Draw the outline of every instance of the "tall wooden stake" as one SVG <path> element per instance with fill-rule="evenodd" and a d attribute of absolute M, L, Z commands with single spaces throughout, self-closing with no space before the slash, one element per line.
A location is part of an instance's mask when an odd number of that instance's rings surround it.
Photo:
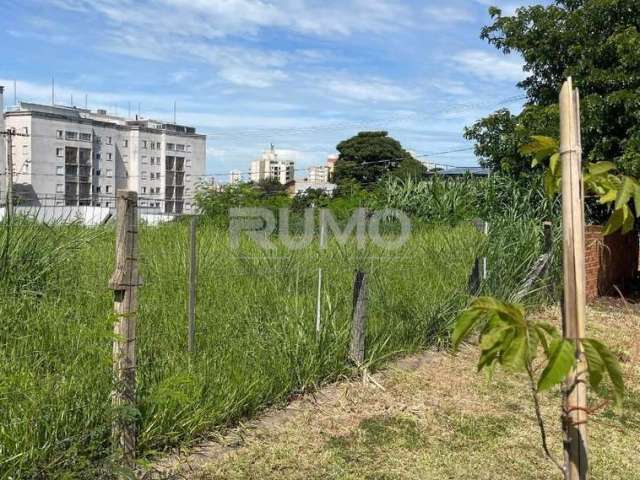
<path fill-rule="evenodd" d="M 580 341 L 585 335 L 585 287 L 584 218 L 583 187 L 581 173 L 581 151 L 579 93 L 572 86 L 572 80 L 570 77 L 563 85 L 560 96 L 560 131 L 561 135 L 560 148 L 562 171 L 562 200 L 564 263 L 564 291 L 563 328 L 565 338 L 575 340 L 576 348 L 576 365 L 565 382 L 563 396 L 563 425 L 565 437 L 565 479 L 570 480 L 582 480 L 587 478 L 588 467 L 587 450 L 587 413 L 586 358 Z"/>
<path fill-rule="evenodd" d="M 195 215 L 191 217 L 190 228 L 190 253 L 189 257 L 190 261 L 189 274 L 189 294 L 188 317 L 188 351 L 192 353 L 195 349 L 195 321 L 196 299 L 197 265 L 197 245 L 196 234 L 197 218 Z"/>
<path fill-rule="evenodd" d="M 113 424 L 112 437 L 115 457 L 128 466 L 133 466 L 135 457 L 136 435 L 136 424 L 129 407 L 135 406 L 136 386 L 136 327 L 137 305 L 137 287 L 142 284 L 138 272 L 138 254 L 137 237 L 138 229 L 137 192 L 120 190 L 117 195 L 116 258 L 115 270 L 109 282 L 109 288 L 114 291 L 114 310 L 117 319 L 114 328 L 113 358 L 114 384 L 112 396 L 112 404 L 116 413 Z"/>
<path fill-rule="evenodd" d="M 364 361 L 366 326 L 366 308 L 367 298 L 366 273 L 362 271 L 358 270 L 355 276 L 353 291 L 353 320 L 351 333 L 350 354 L 350 358 L 357 366 L 361 366 Z"/>

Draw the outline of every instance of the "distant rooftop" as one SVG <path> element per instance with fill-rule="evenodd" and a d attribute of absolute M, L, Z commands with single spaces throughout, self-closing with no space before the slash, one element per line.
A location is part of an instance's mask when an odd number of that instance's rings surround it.
<path fill-rule="evenodd" d="M 437 174 L 445 176 L 462 176 L 466 175 L 479 176 L 489 176 L 491 172 L 489 169 L 481 167 L 455 167 L 451 168 L 428 172 L 430 174 Z"/>
<path fill-rule="evenodd" d="M 192 127 L 150 119 L 143 118 L 136 115 L 135 119 L 129 119 L 124 117 L 108 114 L 106 110 L 99 109 L 95 111 L 83 108 L 58 105 L 47 105 L 25 102 L 19 102 L 18 106 L 10 108 L 7 112 L 7 115 L 18 114 L 24 112 L 34 112 L 49 115 L 61 116 L 73 121 L 80 121 L 85 120 L 109 123 L 122 126 L 145 128 L 185 134 L 196 134 L 196 129 Z"/>

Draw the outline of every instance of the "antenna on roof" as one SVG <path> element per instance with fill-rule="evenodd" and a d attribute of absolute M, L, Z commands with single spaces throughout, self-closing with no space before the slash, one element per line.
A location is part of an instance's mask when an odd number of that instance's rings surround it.
<path fill-rule="evenodd" d="M 85 109 L 89 108 L 88 107 L 88 94 L 85 94 Z"/>
<path fill-rule="evenodd" d="M 138 103 L 138 116 L 140 116 L 141 112 L 141 105 L 139 101 Z"/>
<path fill-rule="evenodd" d="M 176 123 L 176 101 L 174 101 L 173 108 L 173 120 L 174 126 Z"/>
<path fill-rule="evenodd" d="M 73 95 L 71 92 L 70 97 L 70 104 L 72 107 L 74 103 L 73 99 Z"/>

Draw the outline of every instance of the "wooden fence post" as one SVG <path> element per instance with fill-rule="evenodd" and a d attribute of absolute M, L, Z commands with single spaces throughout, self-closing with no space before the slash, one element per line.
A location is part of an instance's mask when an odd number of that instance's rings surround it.
<path fill-rule="evenodd" d="M 109 288 L 114 291 L 114 310 L 117 319 L 114 325 L 113 359 L 114 381 L 112 396 L 112 403 L 116 415 L 114 419 L 112 434 L 114 454 L 124 465 L 132 467 L 134 463 L 136 442 L 136 422 L 131 410 L 135 406 L 136 386 L 136 337 L 137 287 L 142 284 L 138 272 L 138 252 L 137 239 L 138 227 L 137 192 L 120 190 L 117 195 L 116 256 L 115 270 L 109 282 Z"/>
<path fill-rule="evenodd" d="M 563 329 L 565 338 L 575 341 L 576 351 L 576 363 L 566 380 L 563 391 L 563 426 L 565 437 L 565 479 L 570 480 L 582 480 L 587 478 L 588 469 L 587 446 L 587 398 L 586 375 L 587 369 L 584 351 L 580 340 L 585 337 L 585 284 L 584 229 L 584 201 L 582 180 L 579 97 L 578 91 L 573 89 L 571 77 L 563 85 L 560 95 L 560 150 L 562 170 L 562 196 L 564 283 Z"/>
<path fill-rule="evenodd" d="M 196 299 L 197 265 L 197 240 L 196 236 L 197 218 L 195 215 L 191 217 L 190 226 L 190 237 L 189 260 L 189 283 L 188 318 L 188 352 L 193 352 L 195 349 L 195 321 Z"/>
<path fill-rule="evenodd" d="M 543 233 L 544 237 L 543 244 L 543 253 L 552 253 L 553 249 L 553 231 L 552 222 L 548 221 L 543 221 Z"/>
<path fill-rule="evenodd" d="M 357 366 L 361 366 L 364 362 L 366 327 L 366 311 L 367 297 L 366 274 L 365 272 L 358 270 L 355 276 L 353 291 L 353 316 L 351 333 L 350 354 L 350 358 Z"/>
<path fill-rule="evenodd" d="M 472 271 L 468 281 L 468 292 L 474 295 L 478 293 L 482 281 L 488 279 L 488 266 L 487 257 L 483 256 L 475 259 Z M 472 222 L 476 229 L 484 235 L 488 236 L 488 223 L 480 219 L 474 219 Z"/>

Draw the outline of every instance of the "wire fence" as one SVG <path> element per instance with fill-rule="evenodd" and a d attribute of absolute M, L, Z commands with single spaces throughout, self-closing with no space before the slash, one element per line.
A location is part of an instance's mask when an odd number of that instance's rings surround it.
<path fill-rule="evenodd" d="M 111 221 L 96 229 L 26 220 L 20 214 L 3 231 L 0 244 L 9 245 L 13 263 L 0 264 L 6 273 L 1 280 L 0 316 L 7 319 L 0 330 L 0 361 L 3 379 L 0 385 L 0 434 L 9 439 L 0 453 L 0 470 L 14 473 L 16 478 L 42 475 L 54 470 L 135 468 L 134 456 L 195 439 L 260 409 L 265 404 L 286 400 L 292 391 L 304 391 L 354 369 L 374 368 L 392 355 L 414 351 L 429 344 L 444 342 L 453 317 L 471 296 L 498 275 L 485 260 L 486 236 L 471 226 L 439 227 L 413 232 L 408 245 L 390 252 L 369 242 L 360 250 L 352 239 L 344 244 L 330 237 L 322 249 L 318 237 L 305 249 L 293 251 L 279 245 L 275 251 L 265 250 L 244 237 L 236 248 L 230 244 L 227 230 L 205 223 L 175 222 L 157 227 L 146 224 L 140 212 L 128 214 L 121 208 Z M 356 275 L 365 273 L 366 294 L 356 294 L 363 284 Z M 355 308 L 354 298 L 366 299 L 366 308 Z M 130 209 L 146 197 L 132 195 Z M 363 342 L 364 348 L 361 359 L 352 350 Z M 47 267 L 34 259 L 47 258 Z M 113 280 L 121 267 L 124 276 Z M 354 330 L 356 319 L 364 326 Z"/>

